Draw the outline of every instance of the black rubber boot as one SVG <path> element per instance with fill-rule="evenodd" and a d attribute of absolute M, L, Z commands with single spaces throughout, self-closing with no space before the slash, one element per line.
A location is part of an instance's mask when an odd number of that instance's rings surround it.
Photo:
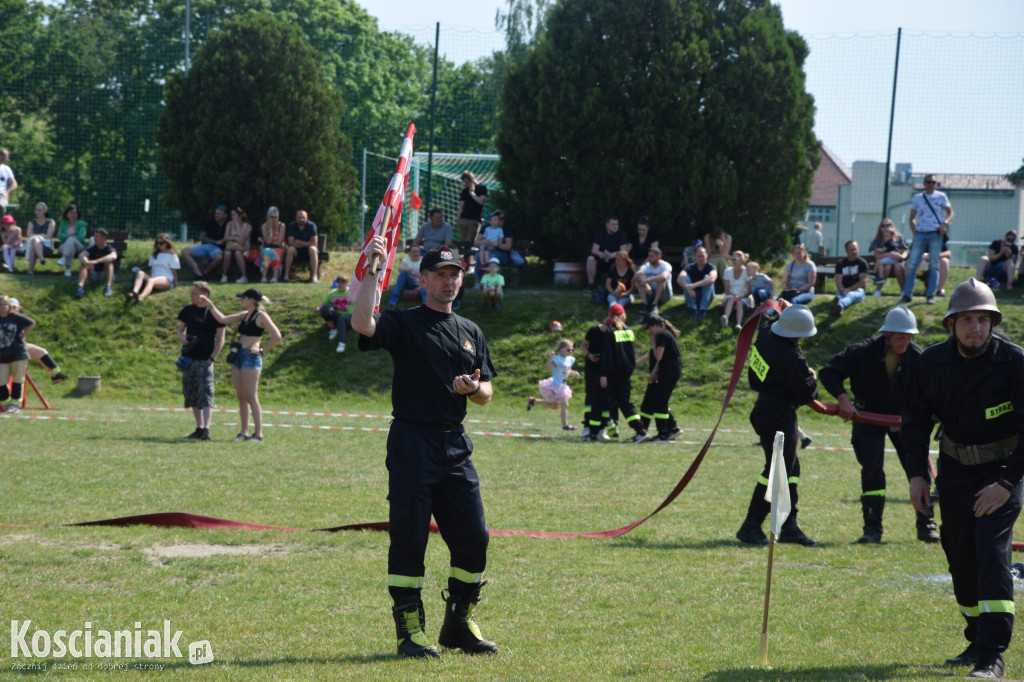
<path fill-rule="evenodd" d="M 783 524 L 777 542 L 799 544 L 805 546 L 815 546 L 818 544 L 816 540 L 805 535 L 797 524 L 796 515 L 798 511 L 794 508 Z"/>
<path fill-rule="evenodd" d="M 399 658 L 439 658 L 440 654 L 437 648 L 431 644 L 425 633 L 425 614 L 422 603 L 419 597 L 394 604 L 393 615 L 396 624 L 397 654 Z"/>
<path fill-rule="evenodd" d="M 864 522 L 863 530 L 863 534 L 856 542 L 863 544 L 880 543 L 883 531 L 882 519 L 885 502 L 885 496 L 874 496 L 864 495 L 861 499 Z"/>
<path fill-rule="evenodd" d="M 770 505 L 764 498 L 767 487 L 759 483 L 755 486 L 746 517 L 736 535 L 737 539 L 746 544 L 759 545 L 767 545 L 769 541 L 761 527 L 770 509 Z"/>
<path fill-rule="evenodd" d="M 940 542 L 940 536 L 937 531 L 932 512 L 926 515 L 916 511 L 916 520 L 917 538 L 923 542 L 932 543 L 936 543 Z"/>
<path fill-rule="evenodd" d="M 442 590 L 441 597 L 446 604 L 444 621 L 441 628 L 438 641 L 441 646 L 448 648 L 457 648 L 468 654 L 497 654 L 498 648 L 495 643 L 482 638 L 480 631 L 472 617 L 472 613 L 480 599 L 480 590 L 485 583 L 466 583 L 451 577 L 448 580 L 448 590 Z"/>
<path fill-rule="evenodd" d="M 979 653 L 978 659 L 968 678 L 977 679 L 1003 679 L 1005 672 L 1005 666 L 1003 658 L 1000 653 Z"/>
<path fill-rule="evenodd" d="M 978 659 L 978 650 L 975 644 L 971 642 L 966 649 L 955 657 L 946 660 L 944 665 L 951 666 L 957 666 L 974 667 Z"/>

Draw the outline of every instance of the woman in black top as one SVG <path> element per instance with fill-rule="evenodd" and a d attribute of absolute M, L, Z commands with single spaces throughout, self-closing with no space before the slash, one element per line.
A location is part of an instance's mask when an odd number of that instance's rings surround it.
<path fill-rule="evenodd" d="M 234 341 L 231 349 L 236 355 L 232 368 L 232 379 L 238 398 L 241 429 L 233 441 L 263 441 L 262 410 L 258 396 L 258 385 L 261 372 L 263 355 L 280 341 L 282 335 L 263 306 L 270 302 L 257 289 L 248 289 L 238 295 L 244 311 L 226 316 L 204 295 L 199 298 L 209 305 L 211 315 L 219 322 L 226 325 L 238 324 L 238 347 L 236 352 Z M 253 417 L 254 431 L 252 435 L 247 434 L 250 409 Z M 270 338 L 261 349 L 261 340 L 264 332 L 269 332 Z"/>
<path fill-rule="evenodd" d="M 0 299 L 0 406 L 3 411 L 18 412 L 29 358 L 26 346 L 25 338 L 35 325 L 35 320 L 14 312 L 10 298 L 4 294 Z M 7 384 L 11 382 L 9 390 Z"/>
<path fill-rule="evenodd" d="M 40 202 L 35 206 L 35 217 L 29 222 L 25 239 L 25 253 L 28 264 L 28 275 L 34 275 L 36 262 L 45 263 L 46 255 L 53 255 L 53 241 L 56 230 L 56 222 L 49 216 L 47 204 Z"/>

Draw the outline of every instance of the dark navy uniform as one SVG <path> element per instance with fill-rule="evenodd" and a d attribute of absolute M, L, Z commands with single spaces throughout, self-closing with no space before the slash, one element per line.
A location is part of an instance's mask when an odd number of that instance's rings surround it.
<path fill-rule="evenodd" d="M 597 433 L 609 418 L 604 392 L 600 385 L 600 364 L 604 341 L 604 332 L 599 325 L 594 325 L 586 332 L 585 339 L 587 345 L 584 368 L 585 404 L 583 412 L 583 426 L 589 429 L 589 438 L 596 437 Z"/>
<path fill-rule="evenodd" d="M 888 339 L 883 335 L 852 344 L 833 357 L 819 374 L 819 379 L 827 391 L 837 398 L 847 393 L 844 383 L 848 378 L 854 397 L 852 403 L 857 410 L 887 415 L 900 415 L 901 401 L 911 368 L 922 351 L 912 342 L 891 366 L 886 366 L 889 352 Z M 852 425 L 851 443 L 861 470 L 862 501 L 865 509 L 865 533 L 877 520 L 877 532 L 880 541 L 882 512 L 886 495 L 886 479 L 884 469 L 886 435 L 895 449 L 900 462 L 906 473 L 906 452 L 899 428 L 856 422 Z M 925 474 L 926 481 L 931 482 L 930 469 Z M 926 519 L 922 524 L 929 525 Z"/>
<path fill-rule="evenodd" d="M 645 432 L 640 416 L 631 400 L 631 378 L 636 365 L 634 344 L 635 334 L 631 328 L 617 329 L 614 324 L 609 324 L 608 331 L 605 332 L 601 361 L 600 376 L 607 379 L 606 397 L 608 410 L 613 421 L 620 411 L 627 424 L 640 434 Z"/>
<path fill-rule="evenodd" d="M 943 431 L 936 484 L 941 500 L 941 541 L 949 566 L 955 596 L 966 622 L 965 637 L 982 654 L 1002 653 L 1011 641 L 1014 616 L 1013 581 L 1010 571 L 1012 529 L 1021 509 L 1024 456 L 1024 350 L 993 335 L 988 349 L 979 357 L 965 358 L 960 354 L 954 336 L 923 351 L 913 371 L 903 400 L 902 435 L 907 451 L 908 475 L 927 477 L 927 456 L 934 415 L 940 420 Z M 978 492 L 995 482 L 1012 490 L 1008 501 L 993 514 L 976 517 L 973 508 Z"/>
<path fill-rule="evenodd" d="M 641 420 L 645 431 L 653 418 L 656 425 L 659 437 L 664 439 L 677 430 L 676 421 L 670 411 L 669 402 L 673 391 L 681 375 L 682 369 L 681 350 L 675 335 L 667 329 L 664 328 L 653 336 L 651 350 L 649 356 L 649 372 L 654 372 L 657 366 L 657 382 L 648 383 L 640 409 Z M 660 362 L 655 360 L 654 351 L 659 347 L 664 349 Z"/>
<path fill-rule="evenodd" d="M 756 528 L 760 538 L 760 526 L 770 510 L 770 504 L 764 499 L 770 471 L 775 433 L 780 430 L 784 435 L 783 455 L 787 473 L 792 510 L 780 533 L 779 540 L 814 544 L 813 540 L 805 538 L 796 525 L 800 465 L 797 455 L 798 434 L 796 408 L 817 398 L 817 383 L 796 340 L 779 336 L 769 327 L 762 327 L 752 350 L 748 376 L 749 387 L 759 394 L 749 419 L 759 438 L 765 457 L 764 468 L 756 483 L 741 534 L 747 527 Z"/>
<path fill-rule="evenodd" d="M 477 325 L 453 313 L 442 313 L 423 306 L 407 310 L 389 310 L 380 314 L 373 338 L 359 336 L 359 350 L 386 349 L 395 361 L 392 394 L 394 420 L 388 437 L 386 462 L 389 473 L 390 543 L 388 562 L 388 586 L 396 601 L 409 597 L 407 591 L 419 591 L 425 573 L 424 558 L 432 514 L 451 553 L 452 576 L 471 584 L 484 572 L 489 535 L 485 522 L 477 473 L 471 461 L 473 445 L 462 424 L 466 414 L 467 396 L 453 392 L 452 378 L 480 369 L 480 381 L 491 381 L 496 374 L 482 333 Z"/>

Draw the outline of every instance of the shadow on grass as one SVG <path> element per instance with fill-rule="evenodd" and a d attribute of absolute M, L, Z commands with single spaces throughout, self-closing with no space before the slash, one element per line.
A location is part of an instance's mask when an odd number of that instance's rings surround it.
<path fill-rule="evenodd" d="M 107 670 L 114 672 L 125 670 L 122 665 L 127 666 L 127 671 L 151 672 L 149 671 L 187 670 L 204 671 L 211 676 L 220 677 L 214 672 L 218 669 L 225 671 L 231 668 L 267 668 L 280 665 L 308 665 L 327 666 L 345 664 L 375 664 L 397 660 L 393 653 L 341 656 L 334 658 L 300 657 L 285 657 L 273 659 L 229 660 L 215 660 L 209 664 L 195 665 L 188 662 L 187 658 L 170 660 L 158 658 L 154 659 L 138 658 L 116 659 L 112 658 L 48 659 L 34 658 L 25 661 L 26 669 L 14 669 L 21 675 L 50 675 L 61 672 L 102 672 L 98 665 L 110 666 Z M 159 669 L 144 666 L 160 666 Z"/>
<path fill-rule="evenodd" d="M 767 552 L 767 545 L 749 545 L 732 538 L 722 538 L 703 540 L 696 540 L 689 542 L 682 540 L 654 542 L 642 537 L 625 536 L 612 540 L 611 547 L 618 549 L 686 550 L 740 549 L 755 551 Z M 792 543 L 776 543 L 805 550 L 809 552 L 814 552 L 821 548 L 840 547 L 847 546 L 852 543 L 838 542 L 819 542 L 816 547 L 804 548 Z"/>
<path fill-rule="evenodd" d="M 912 666 L 897 664 L 887 665 L 867 665 L 829 666 L 805 668 L 783 668 L 777 669 L 756 667 L 736 668 L 728 668 L 704 675 L 696 679 L 706 682 L 725 681 L 733 682 L 779 680 L 881 680 L 962 678 L 969 670 L 951 668 L 939 665 L 923 666 Z"/>

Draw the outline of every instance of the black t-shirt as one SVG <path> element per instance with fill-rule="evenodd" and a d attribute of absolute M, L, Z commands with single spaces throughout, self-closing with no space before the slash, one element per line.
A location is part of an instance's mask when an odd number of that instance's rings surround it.
<path fill-rule="evenodd" d="M 628 235 L 621 228 L 613 234 L 609 234 L 604 227 L 595 233 L 593 243 L 597 244 L 600 250 L 613 253 L 622 250 L 623 247 L 630 243 Z"/>
<path fill-rule="evenodd" d="M 30 359 L 22 336 L 23 331 L 36 323 L 33 319 L 18 313 L 11 312 L 5 317 L 0 317 L 0 362 L 7 363 Z"/>
<path fill-rule="evenodd" d="M 203 231 L 208 239 L 215 241 L 215 242 L 223 240 L 225 234 L 226 222 L 223 224 L 217 222 L 216 219 L 211 218 L 206 224 Z"/>
<path fill-rule="evenodd" d="M 860 278 L 860 274 L 868 272 L 869 267 L 865 259 L 858 257 L 856 261 L 852 261 L 846 258 L 836 264 L 836 271 L 841 274 L 842 278 L 841 280 L 843 288 L 847 288 L 852 286 L 857 283 Z"/>
<path fill-rule="evenodd" d="M 635 263 L 640 264 L 647 260 L 650 248 L 652 244 L 659 241 L 659 237 L 654 231 L 649 229 L 646 241 L 641 244 L 639 241 L 639 235 L 634 235 L 629 242 L 633 245 L 630 252 L 631 257 Z"/>
<path fill-rule="evenodd" d="M 297 222 L 293 221 L 287 226 L 286 237 L 292 237 L 297 241 L 310 242 L 315 243 L 317 240 L 317 226 L 313 221 L 307 220 L 303 229 L 299 230 Z"/>
<path fill-rule="evenodd" d="M 709 276 L 712 271 L 716 271 L 718 269 L 708 261 L 703 268 L 698 267 L 697 263 L 695 262 L 685 268 L 684 267 L 684 272 L 689 276 L 691 283 L 695 284 L 701 281 L 705 278 Z"/>
<path fill-rule="evenodd" d="M 359 336 L 359 350 L 364 351 L 383 349 L 391 354 L 394 365 L 392 388 L 393 416 L 399 419 L 431 423 L 460 423 L 465 419 L 467 396 L 455 393 L 451 387 L 455 377 L 464 374 L 472 375 L 479 368 L 481 381 L 490 381 L 496 376 L 482 331 L 476 324 L 453 313 L 442 313 L 422 305 L 408 310 L 386 310 L 378 316 L 374 337 Z"/>
<path fill-rule="evenodd" d="M 611 287 L 612 291 L 617 291 L 617 285 L 622 284 L 623 290 L 630 290 L 635 274 L 632 268 L 627 267 L 626 272 L 620 275 L 614 264 L 608 271 L 606 279 L 607 284 Z"/>
<path fill-rule="evenodd" d="M 460 200 L 462 203 L 462 210 L 458 217 L 460 218 L 479 221 L 482 217 L 483 205 L 474 200 L 468 188 L 464 187 L 460 196 Z M 477 184 L 474 194 L 478 196 L 487 196 L 487 187 L 481 184 Z"/>
<path fill-rule="evenodd" d="M 112 253 L 116 253 L 115 249 L 108 243 L 102 248 L 94 244 L 86 249 L 89 260 L 96 260 Z"/>
<path fill-rule="evenodd" d="M 659 365 L 659 375 L 667 377 L 678 377 L 682 372 L 681 349 L 675 336 L 667 329 L 663 329 L 652 337 L 652 351 L 649 356 L 649 369 L 654 370 L 655 363 Z M 664 349 L 660 363 L 656 361 L 653 350 L 660 347 Z"/>
<path fill-rule="evenodd" d="M 194 359 L 207 359 L 212 356 L 215 345 L 217 330 L 225 326 L 209 314 L 209 308 L 203 308 L 194 304 L 190 304 L 181 310 L 178 315 L 178 320 L 186 324 L 186 334 L 190 337 L 196 337 L 197 343 L 185 356 Z"/>
<path fill-rule="evenodd" d="M 1003 248 L 1003 240 L 999 239 L 993 241 L 989 248 L 993 253 L 999 254 Z M 990 261 L 990 265 L 997 265 L 1007 260 L 1006 256 L 997 256 L 996 258 Z M 1011 258 L 1016 258 L 1019 253 L 1019 247 L 1015 244 L 1010 245 L 1010 250 L 1012 255 Z"/>

